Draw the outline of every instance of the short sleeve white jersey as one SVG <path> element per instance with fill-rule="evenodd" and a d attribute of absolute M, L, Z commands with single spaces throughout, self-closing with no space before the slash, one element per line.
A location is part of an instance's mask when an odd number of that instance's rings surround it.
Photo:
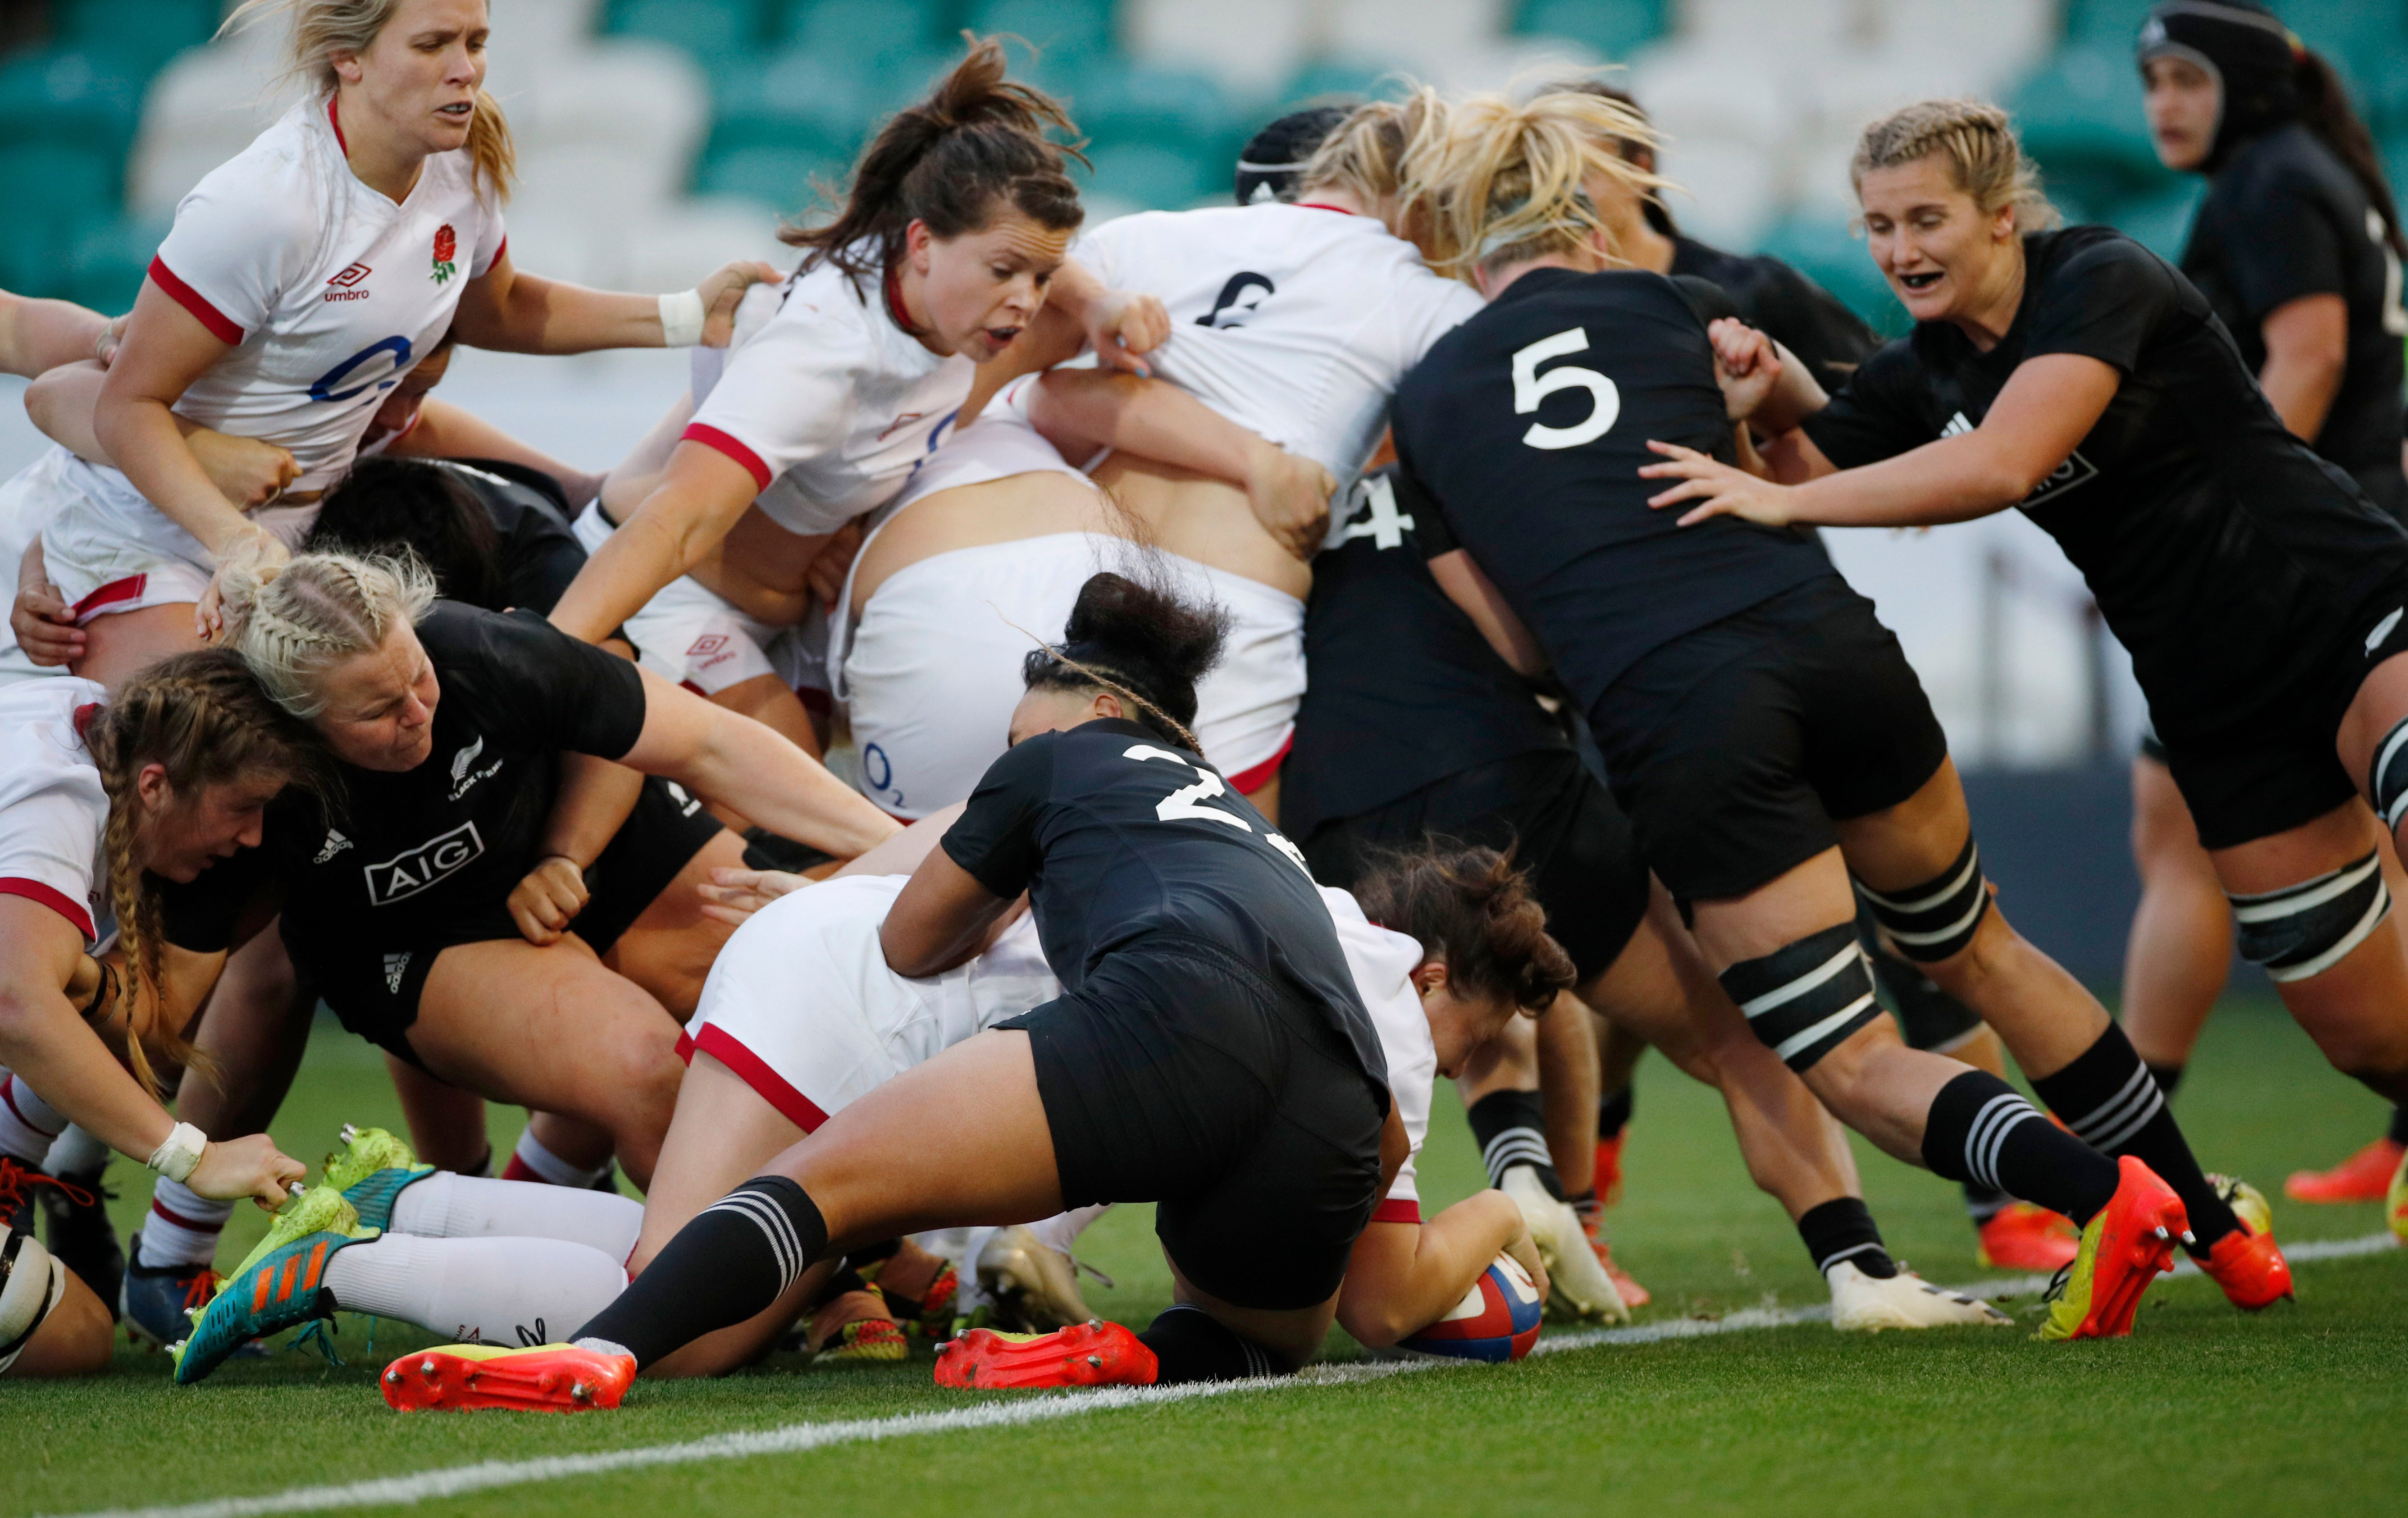
<path fill-rule="evenodd" d="M 0 893 L 33 900 L 64 916 L 92 944 L 100 917 L 98 895 L 107 877 L 99 859 L 109 805 L 97 770 L 80 738 L 79 723 L 107 698 L 102 687 L 90 681 L 64 675 L 0 687 Z"/>
<path fill-rule="evenodd" d="M 778 285 L 754 285 L 739 304 L 734 336 L 723 358 L 697 356 L 694 369 L 694 416 L 682 437 L 720 451 L 750 471 L 761 492 L 755 502 L 771 520 L 798 536 L 825 534 L 891 500 L 945 437 L 969 393 L 976 367 L 966 357 L 936 355 L 902 328 L 878 277 L 856 278 L 825 262 Z"/>
<path fill-rule="evenodd" d="M 321 488 L 341 476 L 384 395 L 449 329 L 466 282 L 491 270 L 507 240 L 497 202 L 477 188 L 473 161 L 464 149 L 428 157 L 414 187 L 398 205 L 362 181 L 349 169 L 333 97 L 303 101 L 187 194 L 150 270 L 150 279 L 232 349 L 188 388 L 175 409 L 181 416 L 219 431 L 272 441 L 292 451 L 302 470 L 293 488 Z"/>
<path fill-rule="evenodd" d="M 1133 214 L 1098 226 L 1079 239 L 1072 253 L 1111 288 L 1152 294 L 1165 302 L 1172 336 L 1147 358 L 1157 375 L 1177 383 L 1228 419 L 1330 470 L 1346 487 L 1377 447 L 1396 385 L 1438 338 L 1483 308 L 1473 290 L 1430 271 L 1413 248 L 1372 219 L 1309 206 L 1266 205 Z"/>
<path fill-rule="evenodd" d="M 1319 890 L 1328 907 L 1360 995 L 1377 1031 L 1387 1063 L 1391 1095 L 1409 1139 L 1409 1154 L 1373 1216 L 1373 1222 L 1420 1222 L 1415 1161 L 1427 1135 L 1436 1073 L 1436 1050 L 1418 990 L 1409 977 L 1426 957 L 1418 941 L 1369 922 L 1350 892 L 1324 886 Z"/>

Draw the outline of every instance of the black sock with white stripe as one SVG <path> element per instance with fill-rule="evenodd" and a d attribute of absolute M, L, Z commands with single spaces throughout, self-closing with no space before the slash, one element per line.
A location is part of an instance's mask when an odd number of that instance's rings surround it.
<path fill-rule="evenodd" d="M 1565 1193 L 1545 1139 L 1543 1110 L 1539 1092 L 1498 1091 L 1478 1100 L 1468 1109 L 1467 1118 L 1493 1186 L 1502 1187 L 1505 1172 L 1516 1165 L 1532 1165 L 1550 1195 L 1563 1201 Z"/>
<path fill-rule="evenodd" d="M 2186 1063 L 2163 1064 L 2151 1063 L 2146 1066 L 2153 1079 L 2169 1102 L 2176 1095 L 2186 1070 Z"/>
<path fill-rule="evenodd" d="M 2201 1253 L 2239 1224 L 2230 1208 L 2203 1176 L 2161 1092 L 2119 1024 L 2110 1023 L 2096 1043 L 2059 1072 L 2032 1081 L 2034 1090 L 2079 1138 L 2109 1156 L 2136 1155 L 2184 1201 L 2196 1242 L 2193 1252 Z"/>
<path fill-rule="evenodd" d="M 1984 1071 L 1970 1070 L 1950 1081 L 1936 1096 L 1928 1114 L 1921 1150 L 1927 1165 L 1937 1175 L 1961 1181 L 1970 1180 L 2057 1211 L 2082 1225 L 2111 1201 L 2121 1180 L 2116 1163 L 2051 1123 L 2001 1079 Z"/>
<path fill-rule="evenodd" d="M 710 1332 L 740 1323 L 770 1308 L 827 1247 L 826 1227 L 818 1207 L 799 1185 L 783 1177 L 770 1176 L 751 1179 L 690 1221 L 620 1296 L 571 1337 L 573 1342 L 596 1341 L 624 1349 L 643 1368 Z"/>
<path fill-rule="evenodd" d="M 1164 1310 L 1138 1338 L 1155 1353 L 1158 1365 L 1155 1385 L 1271 1377 L 1290 1373 L 1268 1351 L 1240 1335 L 1198 1307 L 1182 1304 Z"/>
<path fill-rule="evenodd" d="M 1819 1274 L 1828 1272 L 1832 1266 L 1845 1261 L 1871 1278 L 1890 1279 L 1898 1273 L 1866 1204 L 1856 1197 L 1841 1197 L 1815 1207 L 1799 1219 L 1796 1225 Z"/>

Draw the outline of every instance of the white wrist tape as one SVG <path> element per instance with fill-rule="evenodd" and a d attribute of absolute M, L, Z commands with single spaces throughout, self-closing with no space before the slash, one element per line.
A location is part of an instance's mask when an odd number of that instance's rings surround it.
<path fill-rule="evenodd" d="M 673 348 L 691 347 L 698 344 L 702 339 L 707 311 L 698 291 L 691 289 L 681 293 L 659 296 L 659 316 L 664 333 L 664 346 Z"/>
<path fill-rule="evenodd" d="M 149 1159 L 148 1167 L 178 1184 L 183 1184 L 197 1167 L 208 1140 L 204 1133 L 194 1124 L 179 1121 Z"/>

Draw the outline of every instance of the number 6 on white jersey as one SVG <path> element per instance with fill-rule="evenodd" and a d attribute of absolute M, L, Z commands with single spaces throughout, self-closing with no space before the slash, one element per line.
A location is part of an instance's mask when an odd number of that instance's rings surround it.
<path fill-rule="evenodd" d="M 1612 379 L 1591 369 L 1574 366 L 1558 367 L 1540 375 L 1538 366 L 1549 359 L 1587 351 L 1590 346 L 1584 327 L 1575 327 L 1525 346 L 1512 356 L 1515 414 L 1537 412 L 1544 397 L 1566 388 L 1586 389 L 1595 403 L 1589 417 L 1574 426 L 1557 427 L 1533 422 L 1521 440 L 1526 445 L 1543 450 L 1560 450 L 1583 445 L 1606 434 L 1619 417 L 1619 393 Z"/>

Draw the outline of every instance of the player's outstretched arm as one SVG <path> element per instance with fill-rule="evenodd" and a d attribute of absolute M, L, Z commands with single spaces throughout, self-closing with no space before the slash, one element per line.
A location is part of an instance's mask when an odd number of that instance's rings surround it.
<path fill-rule="evenodd" d="M 772 266 L 740 259 L 718 269 L 693 291 L 664 296 L 597 291 L 517 271 L 503 250 L 484 274 L 469 282 L 463 293 L 452 327 L 460 342 L 496 351 L 563 354 L 615 348 L 725 346 L 732 336 L 736 310 L 745 291 L 755 282 L 774 282 L 783 278 Z"/>
<path fill-rule="evenodd" d="M 31 379 L 59 366 L 99 357 L 111 323 L 102 314 L 67 301 L 29 297 L 0 290 L 0 370 Z"/>
<path fill-rule="evenodd" d="M 596 642 L 624 624 L 666 586 L 693 568 L 725 536 L 760 489 L 752 474 L 724 453 L 696 441 L 680 441 L 659 481 L 638 508 L 591 557 L 555 606 L 550 619 L 555 627 L 587 642 Z"/>
<path fill-rule="evenodd" d="M 1385 1348 L 1428 1325 L 1455 1308 L 1498 1253 L 1509 1253 L 1529 1272 L 1543 1301 L 1549 1288 L 1519 1207 L 1503 1192 L 1489 1190 L 1475 1193 L 1423 1223 L 1372 1222 L 1354 1244 L 1338 1307 L 1338 1323 L 1367 1348 Z"/>
<path fill-rule="evenodd" d="M 674 780 L 709 801 L 720 802 L 774 832 L 844 859 L 855 858 L 899 830 L 901 826 L 784 737 L 758 722 L 718 706 L 640 667 L 646 706 L 644 725 L 637 743 L 617 761 L 630 768 Z"/>
<path fill-rule="evenodd" d="M 881 929 L 881 942 L 889 967 L 901 976 L 917 978 L 936 975 L 967 961 L 992 941 L 992 929 L 1013 905 L 1013 901 L 996 896 L 940 847 L 929 851 L 889 911 Z"/>
<path fill-rule="evenodd" d="M 237 508 L 250 509 L 267 503 L 300 473 L 298 464 L 287 449 L 262 441 L 220 433 L 170 412 L 177 428 L 205 473 L 222 495 Z M 99 441 L 94 424 L 107 372 L 96 360 L 53 368 L 26 389 L 24 401 L 29 418 L 50 439 L 85 460 L 105 465 L 113 462 Z"/>

